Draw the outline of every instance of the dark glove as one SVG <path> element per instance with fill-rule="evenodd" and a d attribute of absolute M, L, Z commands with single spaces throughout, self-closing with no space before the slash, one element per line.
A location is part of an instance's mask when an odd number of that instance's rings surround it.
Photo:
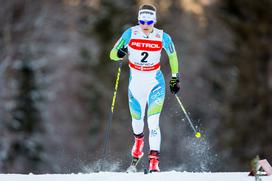
<path fill-rule="evenodd" d="M 127 47 L 125 47 L 123 46 L 122 48 L 118 50 L 117 55 L 119 58 L 123 58 L 128 52 L 128 51 Z"/>
<path fill-rule="evenodd" d="M 178 82 L 180 82 L 178 77 L 172 77 L 172 78 L 169 83 L 171 93 L 176 94 L 180 89 L 180 83 Z"/>

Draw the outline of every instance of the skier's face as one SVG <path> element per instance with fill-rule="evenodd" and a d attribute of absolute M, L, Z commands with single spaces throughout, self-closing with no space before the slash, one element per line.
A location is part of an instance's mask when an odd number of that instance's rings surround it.
<path fill-rule="evenodd" d="M 151 20 L 152 21 L 147 21 L 139 20 L 139 23 L 140 27 L 145 34 L 148 35 L 152 32 L 155 22 Z"/>

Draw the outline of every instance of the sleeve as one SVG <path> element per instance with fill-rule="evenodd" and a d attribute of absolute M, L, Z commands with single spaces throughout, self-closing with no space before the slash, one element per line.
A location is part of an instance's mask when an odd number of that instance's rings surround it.
<path fill-rule="evenodd" d="M 177 55 L 175 48 L 175 47 L 171 38 L 167 33 L 163 33 L 163 47 L 166 52 L 168 56 L 171 69 L 172 75 L 175 76 L 178 74 L 179 70 L 178 60 Z"/>
<path fill-rule="evenodd" d="M 117 55 L 118 50 L 122 48 L 124 46 L 126 47 L 128 44 L 130 40 L 131 36 L 131 28 L 130 28 L 126 30 L 115 44 L 110 53 L 110 59 L 115 61 L 119 61 L 120 59 Z"/>

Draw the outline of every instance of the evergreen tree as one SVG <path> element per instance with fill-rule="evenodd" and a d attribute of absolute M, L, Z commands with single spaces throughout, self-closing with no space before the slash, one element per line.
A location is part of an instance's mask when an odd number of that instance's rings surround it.
<path fill-rule="evenodd" d="M 12 119 L 7 122 L 7 126 L 10 134 L 14 135 L 14 138 L 10 144 L 10 146 L 6 162 L 6 167 L 13 167 L 17 171 L 25 173 L 33 172 L 38 171 L 38 167 L 42 160 L 42 156 L 43 148 L 40 140 L 35 139 L 36 133 L 40 134 L 43 130 L 42 129 L 42 121 L 39 112 L 37 108 L 37 102 L 41 100 L 36 85 L 35 78 L 35 74 L 33 69 L 31 65 L 31 56 L 28 51 L 24 51 L 19 53 L 14 72 L 16 81 L 17 88 L 17 92 L 14 96 L 14 103 L 15 105 L 11 112 Z"/>

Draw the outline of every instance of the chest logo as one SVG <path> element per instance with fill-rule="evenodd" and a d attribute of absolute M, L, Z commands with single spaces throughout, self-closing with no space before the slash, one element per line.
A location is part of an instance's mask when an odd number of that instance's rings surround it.
<path fill-rule="evenodd" d="M 151 40 L 135 39 L 131 39 L 129 43 L 129 46 L 134 49 L 136 50 L 151 51 L 160 51 L 162 48 L 162 42 L 160 41 Z"/>

